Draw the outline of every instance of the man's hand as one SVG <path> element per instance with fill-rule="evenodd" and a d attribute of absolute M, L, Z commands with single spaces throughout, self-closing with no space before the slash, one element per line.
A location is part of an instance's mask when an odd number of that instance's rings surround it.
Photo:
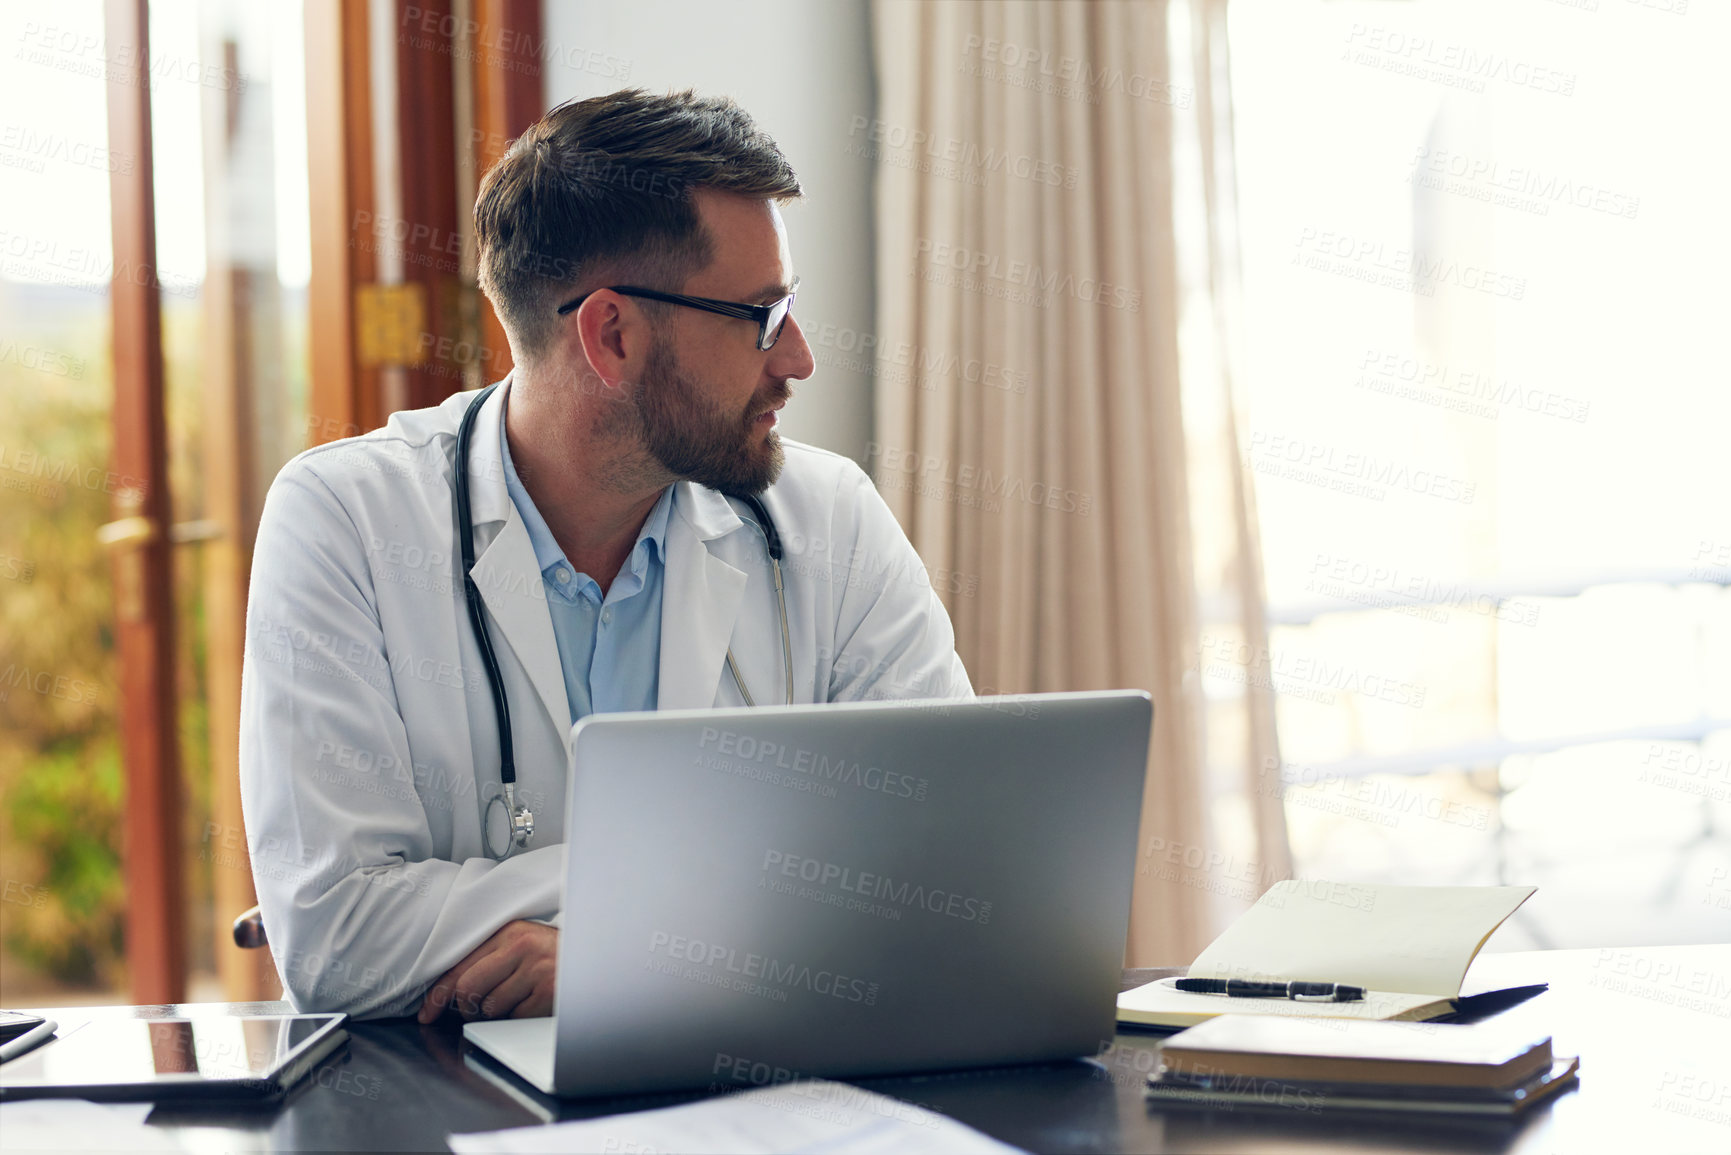
<path fill-rule="evenodd" d="M 419 1023 L 431 1023 L 448 1009 L 459 1014 L 464 1020 L 531 1017 L 552 1015 L 559 931 L 547 925 L 519 920 L 507 923 L 439 979 L 428 992 L 418 1014 Z"/>

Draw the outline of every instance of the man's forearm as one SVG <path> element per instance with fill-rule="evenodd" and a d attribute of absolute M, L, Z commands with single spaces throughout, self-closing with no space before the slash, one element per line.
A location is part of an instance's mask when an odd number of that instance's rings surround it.
<path fill-rule="evenodd" d="M 462 864 L 434 861 L 357 869 L 320 893 L 291 879 L 260 878 L 259 896 L 267 933 L 288 997 L 300 1011 L 342 1011 L 358 1017 L 388 1017 L 413 1013 L 430 985 L 472 950 L 513 919 L 547 919 L 558 913 L 563 855 L 552 847 L 523 853 L 501 863 L 479 858 Z"/>

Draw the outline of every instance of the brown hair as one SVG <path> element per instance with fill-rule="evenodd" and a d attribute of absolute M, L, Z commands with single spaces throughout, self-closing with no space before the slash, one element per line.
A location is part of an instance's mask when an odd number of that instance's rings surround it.
<path fill-rule="evenodd" d="M 479 280 L 520 355 L 532 357 L 545 349 L 557 318 L 558 297 L 601 273 L 675 293 L 712 258 L 712 243 L 702 230 L 692 195 L 698 187 L 778 201 L 800 196 L 799 179 L 774 141 L 731 98 L 697 95 L 693 89 L 656 96 L 642 89 L 630 89 L 557 106 L 517 138 L 484 177 L 473 213 L 479 252 Z"/>

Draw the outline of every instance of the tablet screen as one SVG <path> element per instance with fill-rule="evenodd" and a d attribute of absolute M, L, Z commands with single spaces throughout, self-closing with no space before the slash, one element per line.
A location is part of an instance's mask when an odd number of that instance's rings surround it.
<path fill-rule="evenodd" d="M 270 1081 L 281 1068 L 322 1035 L 340 1027 L 342 1015 L 219 1016 L 186 1019 L 96 1019 L 59 1033 L 54 1039 L 0 1067 L 0 1088 L 13 1089 L 77 1086 L 97 1088 L 130 1085 Z"/>

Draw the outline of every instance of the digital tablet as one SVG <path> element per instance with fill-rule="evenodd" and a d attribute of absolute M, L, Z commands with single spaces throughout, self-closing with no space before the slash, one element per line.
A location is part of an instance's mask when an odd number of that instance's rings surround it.
<path fill-rule="evenodd" d="M 97 1101 L 197 1099 L 264 1100 L 278 1097 L 348 1040 L 343 1014 L 212 1015 L 162 1019 L 96 1018 L 62 1030 L 54 1039 L 0 1066 L 0 1100 L 67 1096 Z"/>
<path fill-rule="evenodd" d="M 0 1043 L 6 1042 L 25 1034 L 47 1021 L 41 1017 L 19 1012 L 0 1010 Z"/>

